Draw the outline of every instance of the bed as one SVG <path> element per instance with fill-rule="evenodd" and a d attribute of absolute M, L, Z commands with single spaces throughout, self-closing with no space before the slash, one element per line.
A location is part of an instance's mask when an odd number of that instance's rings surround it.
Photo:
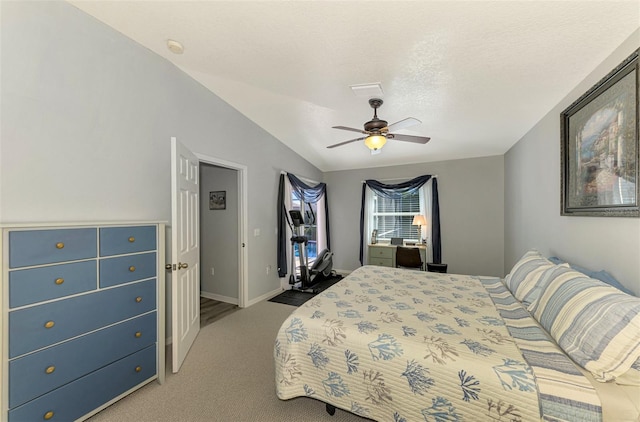
<path fill-rule="evenodd" d="M 282 325 L 275 342 L 276 395 L 283 400 L 304 396 L 326 402 L 328 412 L 336 407 L 376 421 L 527 421 L 531 420 L 604 421 L 639 420 L 640 387 L 605 384 L 607 397 L 616 397 L 616 405 L 608 409 L 592 377 L 570 358 L 527 309 L 537 301 L 522 301 L 522 294 L 511 293 L 527 284 L 514 277 L 506 282 L 498 278 L 434 273 L 366 265 L 296 309 Z"/>

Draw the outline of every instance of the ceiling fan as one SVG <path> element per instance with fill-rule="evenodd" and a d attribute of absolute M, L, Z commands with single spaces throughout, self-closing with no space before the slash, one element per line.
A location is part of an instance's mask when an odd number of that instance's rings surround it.
<path fill-rule="evenodd" d="M 431 139 L 427 137 L 390 133 L 391 130 L 397 130 L 407 128 L 421 123 L 420 120 L 410 117 L 388 125 L 387 121 L 377 118 L 377 109 L 383 104 L 383 100 L 375 98 L 369 100 L 370 105 L 374 110 L 374 115 L 372 119 L 364 124 L 364 130 L 342 126 L 333 126 L 333 128 L 361 133 L 368 136 L 356 138 L 332 145 L 326 148 L 333 148 L 354 142 L 364 140 L 365 145 L 374 153 L 379 151 L 389 139 L 407 142 L 425 144 Z"/>

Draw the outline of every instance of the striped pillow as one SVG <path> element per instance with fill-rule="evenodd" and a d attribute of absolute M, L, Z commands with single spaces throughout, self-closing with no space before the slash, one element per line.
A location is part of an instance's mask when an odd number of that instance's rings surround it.
<path fill-rule="evenodd" d="M 628 295 L 605 283 L 563 266 L 558 266 L 545 271 L 541 278 L 541 293 L 539 299 L 528 308 L 534 317 L 549 333 L 569 356 L 580 365 L 593 374 L 595 379 L 603 382 L 612 380 L 628 371 L 640 356 L 640 298 Z"/>
<path fill-rule="evenodd" d="M 510 273 L 505 279 L 505 285 L 517 299 L 526 305 L 528 305 L 534 301 L 539 293 L 539 289 L 536 289 L 540 275 L 547 269 L 555 265 L 545 258 L 536 250 L 529 251 L 515 264 Z"/>
<path fill-rule="evenodd" d="M 615 383 L 621 385 L 631 385 L 640 386 L 640 359 L 637 359 L 630 369 L 620 376 L 616 377 Z"/>

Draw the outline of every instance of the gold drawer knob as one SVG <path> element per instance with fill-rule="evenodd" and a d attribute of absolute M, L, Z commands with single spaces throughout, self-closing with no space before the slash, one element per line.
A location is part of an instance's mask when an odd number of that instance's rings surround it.
<path fill-rule="evenodd" d="M 135 301 L 138 303 L 142 302 L 142 297 L 139 296 L 135 298 Z"/>
<path fill-rule="evenodd" d="M 135 237 L 132 236 L 128 238 L 128 241 L 131 243 L 135 242 Z"/>
<path fill-rule="evenodd" d="M 140 338 L 142 335 L 142 333 L 138 331 L 138 332 L 135 333 L 135 337 L 138 338 Z"/>
<path fill-rule="evenodd" d="M 64 279 L 62 278 L 58 278 L 55 280 L 55 284 L 58 285 L 62 285 L 64 283 Z"/>
<path fill-rule="evenodd" d="M 52 365 L 50 366 L 45 369 L 45 373 L 48 374 L 52 374 L 55 370 L 56 369 L 55 366 Z"/>
<path fill-rule="evenodd" d="M 141 366 L 136 366 L 135 369 L 135 371 L 139 373 L 139 371 L 140 373 L 142 369 Z"/>
<path fill-rule="evenodd" d="M 53 411 L 49 411 L 45 413 L 43 417 L 45 420 L 49 420 L 54 417 L 54 413 Z"/>
<path fill-rule="evenodd" d="M 57 249 L 63 249 L 65 245 L 64 244 L 63 242 L 57 242 L 59 243 L 55 243 L 57 244 L 55 245 Z"/>
<path fill-rule="evenodd" d="M 130 266 L 129 269 L 130 272 L 134 272 L 136 269 L 136 267 L 134 266 Z"/>
<path fill-rule="evenodd" d="M 47 321 L 44 325 L 44 327 L 48 329 L 52 328 L 55 324 L 55 322 L 53 321 Z"/>

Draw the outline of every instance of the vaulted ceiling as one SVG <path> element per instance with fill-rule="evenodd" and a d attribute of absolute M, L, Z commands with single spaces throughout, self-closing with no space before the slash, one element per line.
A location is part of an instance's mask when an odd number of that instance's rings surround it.
<path fill-rule="evenodd" d="M 382 166 L 503 154 L 529 130 L 634 31 L 640 27 L 640 2 L 636 0 L 608 1 L 198 1 L 74 1 L 70 3 L 170 61 L 274 136 L 323 171 Z M 380 83 L 384 102 L 377 116 L 392 123 L 411 116 L 423 123 L 397 132 L 403 134 L 432 137 L 425 145 L 390 140 L 378 154 L 372 156 L 361 140 L 332 150 L 325 147 L 360 136 L 356 133 L 332 129 L 332 125 L 359 128 L 374 115 L 368 103 L 369 94 L 356 95 L 350 86 Z M 184 54 L 173 54 L 167 47 L 168 38 L 182 43 Z"/>

